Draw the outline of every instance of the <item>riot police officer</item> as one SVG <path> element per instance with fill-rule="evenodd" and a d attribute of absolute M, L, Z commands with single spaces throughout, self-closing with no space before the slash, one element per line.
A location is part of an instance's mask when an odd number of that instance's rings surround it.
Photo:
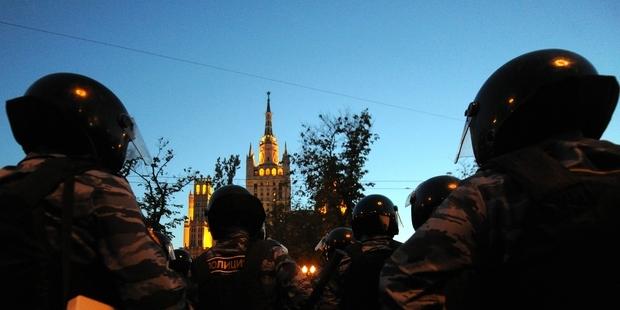
<path fill-rule="evenodd" d="M 407 200 L 407 204 L 411 206 L 411 219 L 414 230 L 417 230 L 429 218 L 432 213 L 451 192 L 458 187 L 460 180 L 454 176 L 446 175 L 441 175 L 430 178 L 419 184 L 414 191 L 412 191 Z"/>
<path fill-rule="evenodd" d="M 309 287 L 297 265 L 288 254 L 288 250 L 277 241 L 265 238 L 264 226 L 265 212 L 261 202 L 244 188 L 236 185 L 228 185 L 215 190 L 207 206 L 206 215 L 211 233 L 215 241 L 215 245 L 193 261 L 192 278 L 198 287 L 198 308 L 233 309 L 261 309 L 298 308 L 309 294 Z"/>
<path fill-rule="evenodd" d="M 475 175 L 465 180 L 437 209 L 430 218 L 388 261 L 382 272 L 381 289 L 386 307 L 413 309 L 437 307 L 477 309 L 568 308 L 601 308 L 617 303 L 616 293 L 620 287 L 617 251 L 611 249 L 620 236 L 616 220 L 620 214 L 620 146 L 600 139 L 610 120 L 618 100 L 618 83 L 614 76 L 599 75 L 593 65 L 583 56 L 567 50 L 550 49 L 531 52 L 512 59 L 494 72 L 482 86 L 473 102 L 467 107 L 465 131 L 469 130 L 475 158 L 480 167 Z"/>
<path fill-rule="evenodd" d="M 353 236 L 353 232 L 351 228 L 347 227 L 338 227 L 333 229 L 324 236 L 315 247 L 315 251 L 318 251 L 326 262 L 330 260 L 330 256 L 331 258 L 337 250 L 343 251 L 346 247 L 356 242 Z"/>
<path fill-rule="evenodd" d="M 167 268 L 167 261 L 158 245 L 149 236 L 134 195 L 126 179 L 117 175 L 125 160 L 136 156 L 145 157 L 147 153 L 134 121 L 120 100 L 104 85 L 86 76 L 70 73 L 55 73 L 40 78 L 29 87 L 23 96 L 7 101 L 6 108 L 13 135 L 26 154 L 25 158 L 15 166 L 9 166 L 0 170 L 0 201 L 3 213 L 0 235 L 3 246 L 11 249 L 12 257 L 6 256 L 0 260 L 0 272 L 6 282 L 3 301 L 6 308 L 43 309 L 63 309 L 67 301 L 79 295 L 119 308 L 185 308 L 185 287 L 182 279 Z M 20 303 L 14 307 L 6 305 L 12 302 Z"/>
<path fill-rule="evenodd" d="M 385 261 L 401 243 L 392 239 L 398 232 L 397 208 L 390 199 L 383 195 L 373 194 L 365 197 L 357 203 L 352 212 L 352 229 L 354 237 L 359 243 L 352 244 L 346 248 L 347 255 L 342 261 L 344 271 L 342 277 L 342 287 L 343 291 L 341 303 L 341 308 L 348 309 L 379 309 L 378 290 L 379 273 Z"/>
<path fill-rule="evenodd" d="M 183 248 L 179 248 L 174 250 L 174 259 L 169 264 L 171 269 L 172 269 L 187 279 L 190 275 L 190 271 L 192 262 L 192 258 L 190 252 Z"/>
<path fill-rule="evenodd" d="M 338 227 L 333 229 L 324 236 L 315 247 L 315 251 L 319 251 L 324 261 L 322 270 L 317 280 L 313 286 L 313 290 L 308 302 L 305 307 L 307 309 L 339 309 L 342 292 L 342 286 L 343 274 L 349 263 L 343 264 L 342 260 L 347 255 L 345 251 L 347 247 L 355 243 L 352 229 L 348 227 Z"/>

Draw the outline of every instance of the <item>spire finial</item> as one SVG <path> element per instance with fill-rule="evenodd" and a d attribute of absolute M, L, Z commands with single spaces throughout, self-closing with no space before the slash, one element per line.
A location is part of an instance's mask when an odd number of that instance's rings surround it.
<path fill-rule="evenodd" d="M 267 110 L 265 114 L 266 119 L 265 124 L 265 135 L 268 135 L 273 136 L 272 127 L 271 115 L 272 115 L 270 107 L 270 91 L 267 91 Z"/>

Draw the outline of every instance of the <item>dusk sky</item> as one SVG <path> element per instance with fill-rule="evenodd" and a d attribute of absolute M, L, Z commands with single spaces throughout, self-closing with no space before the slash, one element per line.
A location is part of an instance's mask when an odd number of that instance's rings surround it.
<path fill-rule="evenodd" d="M 188 166 L 212 175 L 216 158 L 239 153 L 243 162 L 234 183 L 245 186 L 245 157 L 251 143 L 255 150 L 263 133 L 267 91 L 271 91 L 273 129 L 282 150 L 286 141 L 290 154 L 300 150 L 299 134 L 303 123 L 318 124 L 318 114 L 358 113 L 367 107 L 374 120 L 373 130 L 380 136 L 370 152 L 366 180 L 377 184 L 365 192 L 387 195 L 397 205 L 402 207 L 408 194 L 422 181 L 459 168 L 453 163 L 464 122 L 463 112 L 488 76 L 507 61 L 526 52 L 548 48 L 567 48 L 588 58 L 601 74 L 620 76 L 620 1 L 221 1 L 4 1 L 0 2 L 0 97 L 3 101 L 22 95 L 29 85 L 41 76 L 56 72 L 72 72 L 87 75 L 106 85 L 120 98 L 137 121 L 151 153 L 156 151 L 158 137 L 167 138 L 176 154 L 170 173 L 175 174 Z M 0 115 L 0 165 L 16 164 L 25 155 L 14 140 L 4 110 Z M 603 138 L 620 144 L 620 113 L 618 108 Z M 404 241 L 413 233 L 408 209 L 401 208 L 402 228 L 396 239 Z M 182 246 L 182 226 L 174 232 L 174 247 Z M 188 187 L 174 199 L 187 206 Z"/>

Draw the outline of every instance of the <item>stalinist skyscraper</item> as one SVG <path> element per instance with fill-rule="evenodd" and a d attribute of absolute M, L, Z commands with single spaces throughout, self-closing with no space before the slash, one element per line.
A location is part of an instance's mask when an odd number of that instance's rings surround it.
<path fill-rule="evenodd" d="M 199 179 L 194 182 L 194 192 L 190 191 L 189 197 L 188 216 L 184 223 L 183 246 L 184 248 L 188 249 L 192 257 L 196 257 L 212 246 L 213 240 L 209 230 L 205 213 L 206 207 L 213 192 L 213 189 L 211 179 L 208 177 L 203 179 Z"/>
<path fill-rule="evenodd" d="M 272 210 L 276 207 L 286 210 L 290 210 L 291 191 L 290 170 L 290 162 L 285 143 L 281 161 L 279 155 L 279 148 L 277 140 L 273 132 L 272 119 L 272 115 L 270 103 L 270 92 L 267 92 L 267 106 L 265 116 L 265 126 L 264 133 L 259 142 L 258 155 L 258 163 L 256 163 L 254 154 L 251 143 L 246 160 L 246 188 L 253 194 L 260 199 L 264 207 L 267 212 Z"/>
<path fill-rule="evenodd" d="M 260 140 L 258 150 L 258 163 L 256 163 L 251 143 L 250 149 L 246 159 L 246 188 L 262 202 L 265 209 L 268 213 L 277 207 L 282 211 L 290 210 L 291 189 L 290 172 L 290 161 L 285 145 L 281 160 L 279 156 L 279 147 L 272 126 L 272 115 L 270 103 L 270 93 L 267 91 L 267 106 L 265 116 L 265 126 L 264 133 Z M 213 192 L 213 185 L 210 178 L 196 180 L 188 198 L 188 216 L 184 223 L 184 230 L 183 247 L 189 250 L 193 257 L 197 257 L 214 244 L 205 215 L 206 207 Z"/>

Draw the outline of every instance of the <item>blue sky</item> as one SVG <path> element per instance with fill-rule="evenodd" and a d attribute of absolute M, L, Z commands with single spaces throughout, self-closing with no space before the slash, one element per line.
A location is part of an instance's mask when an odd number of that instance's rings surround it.
<path fill-rule="evenodd" d="M 239 153 L 244 159 L 250 143 L 256 148 L 264 127 L 265 93 L 271 91 L 274 132 L 281 144 L 287 143 L 289 152 L 298 151 L 301 123 L 317 124 L 319 113 L 358 112 L 367 107 L 374 118 L 374 130 L 381 138 L 374 144 L 367 166 L 370 172 L 365 179 L 377 184 L 366 192 L 385 194 L 401 207 L 409 193 L 422 180 L 457 169 L 453 162 L 463 124 L 463 112 L 487 77 L 498 67 L 512 58 L 529 51 L 546 48 L 564 48 L 580 53 L 590 60 L 601 74 L 620 76 L 620 1 L 212 1 L 0 1 L 0 97 L 3 101 L 21 95 L 34 80 L 46 74 L 56 72 L 76 72 L 93 77 L 113 90 L 137 120 L 148 146 L 154 153 L 159 136 L 169 139 L 177 155 L 170 172 L 175 173 L 188 166 L 211 174 L 216 157 Z M 14 164 L 23 157 L 21 149 L 13 140 L 5 114 L 0 112 L 0 164 Z M 620 143 L 620 112 L 616 112 L 603 138 Z M 406 240 L 412 232 L 408 209 L 400 209 L 403 226 L 397 239 Z M 108 43 L 104 45 L 49 33 L 58 33 Z M 189 188 L 176 196 L 176 201 L 186 205 Z M 243 159 L 236 183 L 244 185 L 244 163 Z M 173 244 L 181 246 L 182 234 L 179 228 Z M 21 26 L 44 30 L 48 33 L 26 29 Z"/>

